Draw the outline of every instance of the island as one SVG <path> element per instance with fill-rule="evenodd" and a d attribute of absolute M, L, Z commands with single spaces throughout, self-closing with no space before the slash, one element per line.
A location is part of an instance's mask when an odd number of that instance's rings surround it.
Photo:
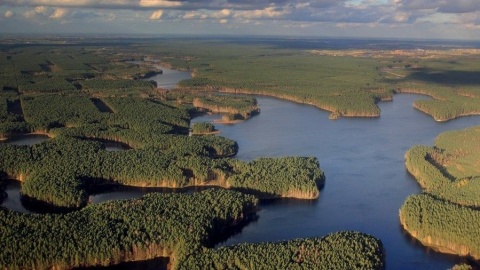
<path fill-rule="evenodd" d="M 79 266 L 112 265 L 122 262 L 169 256 L 171 269 L 242 267 L 268 251 L 292 259 L 287 262 L 276 258 L 262 261 L 266 268 L 301 267 L 327 268 L 333 265 L 347 265 L 351 268 L 384 269 L 384 252 L 380 240 L 360 232 L 338 232 L 323 236 L 269 243 L 237 245 L 216 249 L 211 248 L 233 228 L 240 229 L 254 219 L 260 206 L 268 200 L 317 200 L 326 182 L 318 157 L 265 157 L 247 161 L 234 158 L 239 149 L 237 142 L 221 136 L 188 136 L 193 118 L 204 113 L 222 113 L 221 125 L 247 121 L 261 112 L 254 94 L 275 97 L 313 106 L 330 112 L 330 120 L 345 117 L 381 117 L 379 102 L 394 101 L 397 93 L 421 93 L 430 98 L 413 102 L 414 108 L 432 116 L 437 122 L 480 113 L 477 73 L 480 53 L 477 49 L 462 48 L 377 50 L 363 49 L 311 50 L 272 47 L 254 43 L 183 41 L 180 47 L 175 39 L 162 40 L 126 39 L 119 43 L 106 39 L 99 42 L 72 37 L 66 39 L 67 46 L 49 38 L 33 41 L 20 39 L 0 46 L 0 138 L 9 139 L 28 134 L 44 134 L 45 141 L 31 145 L 13 145 L 4 140 L 0 146 L 0 180 L 12 178 L 22 182 L 21 197 L 56 213 L 38 214 L 20 214 L 1 207 L 2 246 L 6 247 L 0 266 L 4 268 L 70 268 Z M 423 194 L 410 196 L 400 210 L 400 221 L 411 235 L 437 250 L 478 259 L 478 234 L 475 226 L 479 208 L 476 164 L 475 145 L 460 143 L 473 141 L 477 134 L 471 130 L 465 139 L 447 139 L 440 135 L 435 147 L 416 146 L 406 156 L 407 168 L 425 190 Z M 189 187 L 209 187 L 213 189 L 191 194 L 152 194 L 142 198 L 96 205 L 89 202 L 89 196 L 119 185 L 141 187 L 168 187 L 180 192 Z M 148 76 L 159 73 L 158 62 L 174 69 L 190 71 L 194 77 L 179 82 L 175 89 L 160 89 Z M 215 132 L 213 124 L 198 124 L 198 134 Z M 124 147 L 117 151 L 108 151 L 108 143 L 121 143 Z M 46 241 L 38 242 L 31 236 L 39 234 Z M 360 253 L 352 254 L 352 247 L 357 247 Z M 0 199 L 5 195 L 0 186 Z M 332 250 L 324 250 L 325 242 Z M 53 242 L 63 243 L 52 248 Z M 325 260 L 317 259 L 320 252 Z"/>

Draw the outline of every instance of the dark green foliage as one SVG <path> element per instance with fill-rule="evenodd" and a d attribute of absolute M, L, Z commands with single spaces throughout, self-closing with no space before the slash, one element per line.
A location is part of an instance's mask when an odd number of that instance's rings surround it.
<path fill-rule="evenodd" d="M 480 204 L 480 187 L 478 163 L 480 156 L 479 152 L 480 144 L 478 139 L 480 127 L 476 127 L 458 131 L 452 131 L 443 133 L 436 138 L 435 147 L 415 146 L 406 153 L 406 165 L 408 170 L 416 179 L 424 189 L 426 194 L 410 196 L 401 208 L 400 217 L 402 224 L 407 231 L 427 246 L 434 246 L 443 252 L 458 254 L 464 256 L 471 256 L 480 260 L 480 232 L 477 227 L 480 220 L 480 212 L 477 208 Z"/>
<path fill-rule="evenodd" d="M 319 163 L 317 158 L 310 157 L 286 157 L 277 159 L 269 158 L 263 158 L 257 159 L 249 163 L 244 163 L 238 161 L 234 163 L 234 171 L 238 172 L 226 181 L 230 185 L 236 188 L 257 191 L 267 197 L 279 197 L 315 198 L 319 196 L 319 186 L 323 186 L 325 178 L 323 173 L 319 168 Z"/>
<path fill-rule="evenodd" d="M 232 224 L 256 209 L 257 201 L 254 197 L 223 190 L 209 190 L 200 193 L 190 194 L 151 194 L 136 200 L 116 201 L 90 206 L 69 214 L 54 214 L 36 215 L 22 214 L 0 208 L 0 245 L 3 249 L 0 253 L 0 267 L 11 269 L 29 269 L 68 268 L 79 266 L 114 264 L 125 260 L 146 259 L 156 256 L 172 256 L 173 261 L 181 261 L 186 254 L 194 253 L 203 245 L 208 245 L 210 237 L 220 229 Z"/>
<path fill-rule="evenodd" d="M 153 82 L 149 81 L 140 80 L 116 79 L 92 79 L 88 80 L 81 81 L 82 90 L 93 92 L 98 92 L 113 91 L 118 94 L 123 92 L 121 91 L 140 91 L 144 90 L 145 91 L 151 90 L 156 86 Z"/>
<path fill-rule="evenodd" d="M 459 204 L 478 207 L 480 204 L 480 183 L 478 175 L 470 175 L 466 177 L 456 178 L 449 174 L 448 172 L 438 160 L 445 157 L 440 149 L 423 146 L 415 146 L 406 153 L 406 166 L 409 171 L 426 191 L 440 198 Z M 476 164 L 475 160 L 459 162 L 465 168 L 471 164 Z M 461 151 L 456 153 L 461 155 Z"/>
<path fill-rule="evenodd" d="M 195 123 L 193 124 L 191 129 L 193 134 L 206 134 L 211 133 L 215 131 L 215 128 L 213 124 L 212 123 L 208 123 L 203 122 L 199 123 Z"/>
<path fill-rule="evenodd" d="M 47 130 L 51 128 L 66 126 L 72 127 L 99 122 L 103 117 L 98 111 L 89 98 L 81 96 L 40 95 L 42 96 L 22 96 L 22 106 L 24 113 L 25 121 L 31 124 L 35 130 Z"/>
<path fill-rule="evenodd" d="M 260 109 L 258 108 L 256 99 L 252 97 L 235 96 L 215 95 L 204 95 L 204 96 L 193 98 L 193 104 L 195 107 L 205 109 L 212 112 L 221 113 L 227 113 L 230 117 L 234 118 L 236 116 L 240 120 L 245 120 L 250 118 L 250 117 L 259 113 Z"/>
<path fill-rule="evenodd" d="M 35 171 L 30 174 L 27 181 L 22 184 L 22 194 L 28 197 L 60 207 L 78 208 L 85 205 L 88 199 L 88 195 L 83 186 L 82 182 L 77 180 L 74 173 L 68 170 L 59 170 L 59 167 L 54 167 L 53 170 L 45 170 Z"/>
<path fill-rule="evenodd" d="M 206 249 L 189 257 L 184 261 L 180 262 L 178 269 L 274 269 L 343 269 L 347 270 L 354 269 L 384 269 L 384 259 L 382 243 L 374 237 L 356 232 L 338 232 L 322 238 L 315 238 L 299 239 L 277 243 L 243 244 L 227 247 L 222 247 L 218 249 Z"/>
<path fill-rule="evenodd" d="M 0 137 L 7 137 L 9 134 L 26 132 L 30 130 L 30 128 L 28 124 L 23 121 L 23 115 L 13 112 L 9 110 L 9 105 L 13 104 L 14 102 L 18 102 L 18 98 L 15 96 L 10 96 L 6 95 L 4 96 L 0 96 Z"/>
<path fill-rule="evenodd" d="M 480 230 L 477 228 L 480 221 L 480 211 L 467 207 L 461 206 L 439 199 L 427 194 L 409 196 L 401 207 L 400 218 L 404 227 L 416 238 L 426 245 L 434 246 L 445 252 L 454 253 L 465 256 L 471 256 L 477 259 L 480 259 Z"/>
<path fill-rule="evenodd" d="M 209 156 L 221 154 L 214 150 L 210 153 L 203 147 L 215 145 L 216 139 L 208 137 L 203 138 L 185 137 L 171 138 L 172 147 L 176 142 L 180 147 L 174 147 L 164 150 L 154 147 L 127 151 L 111 152 L 103 150 L 100 142 L 96 141 L 76 139 L 71 137 L 58 136 L 54 139 L 30 147 L 24 146 L 0 145 L 0 153 L 4 158 L 0 160 L 0 170 L 14 177 L 25 177 L 21 192 L 29 197 L 61 207 L 79 207 L 86 203 L 86 192 L 87 186 L 94 190 L 96 183 L 88 179 L 102 179 L 123 185 L 165 187 L 182 187 L 198 185 L 212 185 L 242 189 L 257 194 L 269 197 L 317 198 L 319 193 L 317 185 L 325 181 L 316 158 L 290 158 L 262 159 L 249 163 L 231 159 L 213 159 Z M 202 140 L 206 143 L 202 146 Z"/>

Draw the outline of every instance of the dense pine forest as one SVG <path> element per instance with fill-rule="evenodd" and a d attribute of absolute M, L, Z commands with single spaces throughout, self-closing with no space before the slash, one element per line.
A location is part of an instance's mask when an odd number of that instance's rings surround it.
<path fill-rule="evenodd" d="M 256 217 L 259 199 L 283 198 L 302 199 L 317 199 L 326 180 L 316 157 L 262 158 L 249 162 L 234 159 L 239 147 L 236 142 L 220 136 L 188 136 L 192 117 L 204 112 L 221 112 L 225 121 L 246 120 L 261 112 L 254 97 L 218 95 L 218 89 L 209 85 L 210 80 L 199 76 L 180 83 L 179 88 L 172 91 L 156 88 L 156 83 L 147 77 L 161 73 L 149 59 L 161 60 L 165 65 L 198 73 L 200 68 L 178 65 L 179 61 L 193 59 L 172 50 L 173 58 L 165 50 L 170 44 L 157 51 L 146 43 L 101 45 L 73 40 L 71 44 L 11 45 L 2 46 L 0 52 L 0 135 L 4 140 L 27 134 L 41 134 L 49 137 L 43 142 L 32 145 L 0 144 L 0 201 L 5 198 L 3 179 L 21 180 L 21 197 L 32 203 L 41 205 L 56 213 L 23 214 L 0 207 L 0 269 L 66 269 L 74 267 L 115 264 L 126 261 L 151 259 L 157 257 L 169 257 L 171 269 L 183 269 L 224 260 L 210 255 L 217 253 L 211 247 L 232 227 L 241 227 Z M 294 240 L 287 243 L 288 248 L 277 256 L 291 253 L 299 258 L 292 265 L 302 268 L 327 267 L 332 263 L 344 267 L 383 269 L 384 254 L 381 242 L 371 236 L 353 232 L 346 232 L 320 238 Z M 115 201 L 95 205 L 89 204 L 89 196 L 111 186 L 128 186 L 180 188 L 194 186 L 214 186 L 218 188 L 191 194 L 151 194 L 138 199 Z M 264 255 L 262 249 L 254 247 L 237 258 L 244 261 Z M 121 151 L 107 151 L 106 146 L 111 141 L 127 146 Z M 213 125 L 198 125 L 191 128 L 204 134 L 214 130 Z M 277 268 L 286 263 L 272 257 L 266 266 Z M 272 252 L 285 244 L 264 244 Z M 200 256 L 198 263 L 186 259 Z M 320 253 L 326 260 L 317 260 Z M 376 98 L 367 94 L 366 99 Z"/>
<path fill-rule="evenodd" d="M 473 49 L 379 50 L 345 49 L 306 50 L 214 40 L 160 40 L 126 39 L 118 41 L 68 38 L 63 45 L 54 40 L 21 40 L 0 45 L 0 137 L 5 140 L 28 134 L 41 134 L 49 137 L 44 142 L 27 146 L 0 143 L 0 202 L 6 198 L 4 178 L 21 180 L 21 196 L 28 201 L 48 207 L 53 214 L 22 214 L 0 207 L 0 269 L 66 269 L 80 266 L 111 265 L 126 261 L 168 257 L 170 269 L 232 269 L 257 267 L 268 269 L 383 269 L 385 257 L 382 243 L 372 236 L 356 232 L 339 232 L 330 235 L 272 243 L 244 244 L 212 249 L 213 245 L 233 227 L 240 228 L 256 218 L 260 200 L 276 198 L 317 200 L 325 183 L 325 176 L 316 157 L 259 158 L 250 162 L 234 159 L 239 147 L 236 141 L 216 135 L 217 131 L 212 123 L 190 124 L 192 118 L 203 113 L 221 113 L 224 124 L 246 121 L 262 112 L 255 98 L 245 94 L 260 94 L 312 105 L 330 112 L 330 119 L 342 117 L 380 117 L 378 102 L 395 100 L 395 93 L 414 93 L 426 95 L 432 99 L 416 101 L 413 106 L 438 121 L 446 121 L 463 116 L 480 114 L 478 73 L 480 53 Z M 439 251 L 480 259 L 478 227 L 479 189 L 478 127 L 465 130 L 440 134 L 433 147 L 415 146 L 406 153 L 406 167 L 424 189 L 424 193 L 409 197 L 400 210 L 400 223 L 412 236 Z M 211 186 L 216 188 L 190 194 L 151 194 L 139 199 L 109 202 L 96 205 L 89 203 L 89 196 L 114 186 L 160 187 L 180 188 L 196 186 Z M 161 73 L 156 64 L 193 73 L 191 79 L 180 81 L 175 90 L 160 89 L 150 77 Z M 121 151 L 108 151 L 106 145 L 116 141 L 126 147 Z"/>
<path fill-rule="evenodd" d="M 424 190 L 424 194 L 410 196 L 401 208 L 400 217 L 402 224 L 409 233 L 427 246 L 432 246 L 443 252 L 468 256 L 480 260 L 480 236 L 477 224 L 480 220 L 479 202 L 480 194 L 479 169 L 477 165 L 480 160 L 479 152 L 480 144 L 477 138 L 480 134 L 480 127 L 474 127 L 468 129 L 443 133 L 437 137 L 434 147 L 416 146 L 409 150 L 406 155 L 406 165 L 408 170 L 417 180 Z"/>

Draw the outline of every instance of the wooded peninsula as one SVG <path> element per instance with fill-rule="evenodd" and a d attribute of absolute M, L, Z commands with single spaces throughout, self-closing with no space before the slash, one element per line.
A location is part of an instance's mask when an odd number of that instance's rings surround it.
<path fill-rule="evenodd" d="M 0 45 L 0 137 L 5 140 L 28 134 L 42 134 L 48 137 L 44 142 L 32 145 L 0 144 L 0 203 L 7 196 L 3 179 L 21 180 L 21 198 L 46 206 L 56 213 L 24 214 L 0 207 L 0 269 L 68 269 L 76 267 L 117 264 L 121 262 L 169 257 L 169 269 L 232 269 L 256 267 L 270 269 L 384 269 L 385 254 L 381 241 L 373 236 L 357 232 L 338 232 L 326 236 L 289 240 L 276 243 L 243 244 L 213 249 L 219 238 L 228 237 L 231 228 L 241 228 L 256 218 L 260 200 L 279 198 L 316 200 L 326 180 L 317 157 L 259 158 L 249 162 L 235 159 L 239 147 L 236 141 L 210 134 L 217 131 L 212 123 L 191 124 L 192 118 L 203 113 L 221 113 L 225 124 L 245 121 L 262 113 L 255 98 L 245 94 L 262 94 L 311 105 L 330 112 L 330 119 L 345 117 L 380 117 L 378 102 L 393 100 L 396 93 L 414 93 L 426 95 L 432 99 L 415 101 L 414 107 L 440 121 L 480 114 L 479 91 L 480 50 L 449 48 L 433 50 L 364 50 L 360 49 L 306 50 L 214 40 L 152 39 L 102 39 L 65 38 L 61 43 L 56 39 L 27 39 L 17 38 Z M 400 223 L 414 238 L 442 252 L 458 254 L 480 260 L 479 205 L 479 127 L 465 130 L 445 133 L 436 138 L 435 147 L 415 146 L 406 153 L 406 167 L 424 189 L 423 194 L 409 196 L 400 210 Z M 108 186 L 123 186 L 180 188 L 204 186 L 215 187 L 202 192 L 170 194 L 154 193 L 138 199 L 91 204 L 88 198 Z M 192 72 L 193 78 L 179 82 L 175 90 L 161 89 L 149 77 L 163 72 L 156 67 L 158 63 L 171 68 Z M 107 151 L 106 144 L 110 142 L 117 142 L 127 147 L 120 151 Z"/>
<path fill-rule="evenodd" d="M 382 243 L 372 236 L 356 232 L 340 232 L 321 238 L 298 239 L 280 243 L 267 243 L 246 248 L 242 246 L 231 248 L 247 251 L 239 254 L 234 265 L 224 260 L 223 253 L 210 248 L 233 227 L 242 227 L 257 216 L 259 199 L 285 198 L 298 199 L 317 199 L 326 179 L 316 157 L 261 158 L 248 162 L 233 158 L 239 149 L 236 142 L 220 136 L 188 136 L 192 117 L 204 112 L 221 112 L 225 121 L 247 120 L 260 112 L 254 97 L 218 95 L 215 85 L 205 85 L 206 78 L 199 76 L 200 68 L 177 65 L 190 57 L 172 49 L 170 42 L 160 46 L 139 40 L 107 44 L 102 40 L 86 41 L 73 38 L 62 44 L 47 40 L 36 40 L 29 46 L 21 39 L 17 43 L 0 45 L 0 135 L 5 140 L 28 134 L 41 134 L 47 137 L 45 141 L 31 145 L 0 144 L 1 200 L 6 196 L 3 179 L 21 180 L 21 198 L 50 209 L 55 213 L 25 214 L 0 207 L 0 269 L 67 269 L 78 267 L 117 264 L 123 262 L 168 256 L 170 269 L 201 269 L 211 264 L 226 263 L 228 268 L 238 266 L 267 252 L 278 256 L 264 262 L 265 266 L 276 268 L 285 265 L 300 269 L 325 268 L 335 265 L 343 267 L 384 269 L 384 253 Z M 196 186 L 211 186 L 216 188 L 200 192 L 172 194 L 155 193 L 136 199 L 89 204 L 89 196 L 114 185 L 180 188 Z M 177 90 L 160 89 L 147 77 L 161 72 L 148 59 L 157 59 L 174 68 L 193 71 L 195 78 L 181 82 Z M 126 148 L 120 151 L 108 151 L 105 144 L 110 142 L 122 143 Z M 212 129 L 209 125 L 199 125 L 200 129 Z M 297 259 L 284 261 L 290 254 Z M 190 260 L 195 256 L 199 262 Z"/>
<path fill-rule="evenodd" d="M 409 196 L 400 210 L 400 220 L 404 228 L 414 237 L 424 244 L 445 253 L 457 254 L 463 256 L 468 256 L 476 260 L 480 260 L 480 232 L 477 225 L 480 220 L 480 213 L 479 209 L 480 203 L 480 171 L 477 165 L 480 161 L 480 143 L 478 139 L 480 135 L 480 127 L 474 127 L 468 129 L 443 133 L 437 137 L 434 147 L 416 146 L 409 150 L 406 155 L 406 166 L 409 172 L 413 175 L 424 190 L 423 194 Z"/>

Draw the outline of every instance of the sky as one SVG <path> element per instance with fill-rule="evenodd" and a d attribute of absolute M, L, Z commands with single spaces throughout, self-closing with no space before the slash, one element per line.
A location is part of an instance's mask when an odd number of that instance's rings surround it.
<path fill-rule="evenodd" d="M 0 0 L 0 34 L 10 33 L 17 34 L 41 33 L 50 34 L 133 34 L 158 36 L 175 34 L 182 35 L 239 35 L 333 37 L 445 39 L 480 40 L 480 0 L 241 0 L 237 1 L 231 0 Z"/>

